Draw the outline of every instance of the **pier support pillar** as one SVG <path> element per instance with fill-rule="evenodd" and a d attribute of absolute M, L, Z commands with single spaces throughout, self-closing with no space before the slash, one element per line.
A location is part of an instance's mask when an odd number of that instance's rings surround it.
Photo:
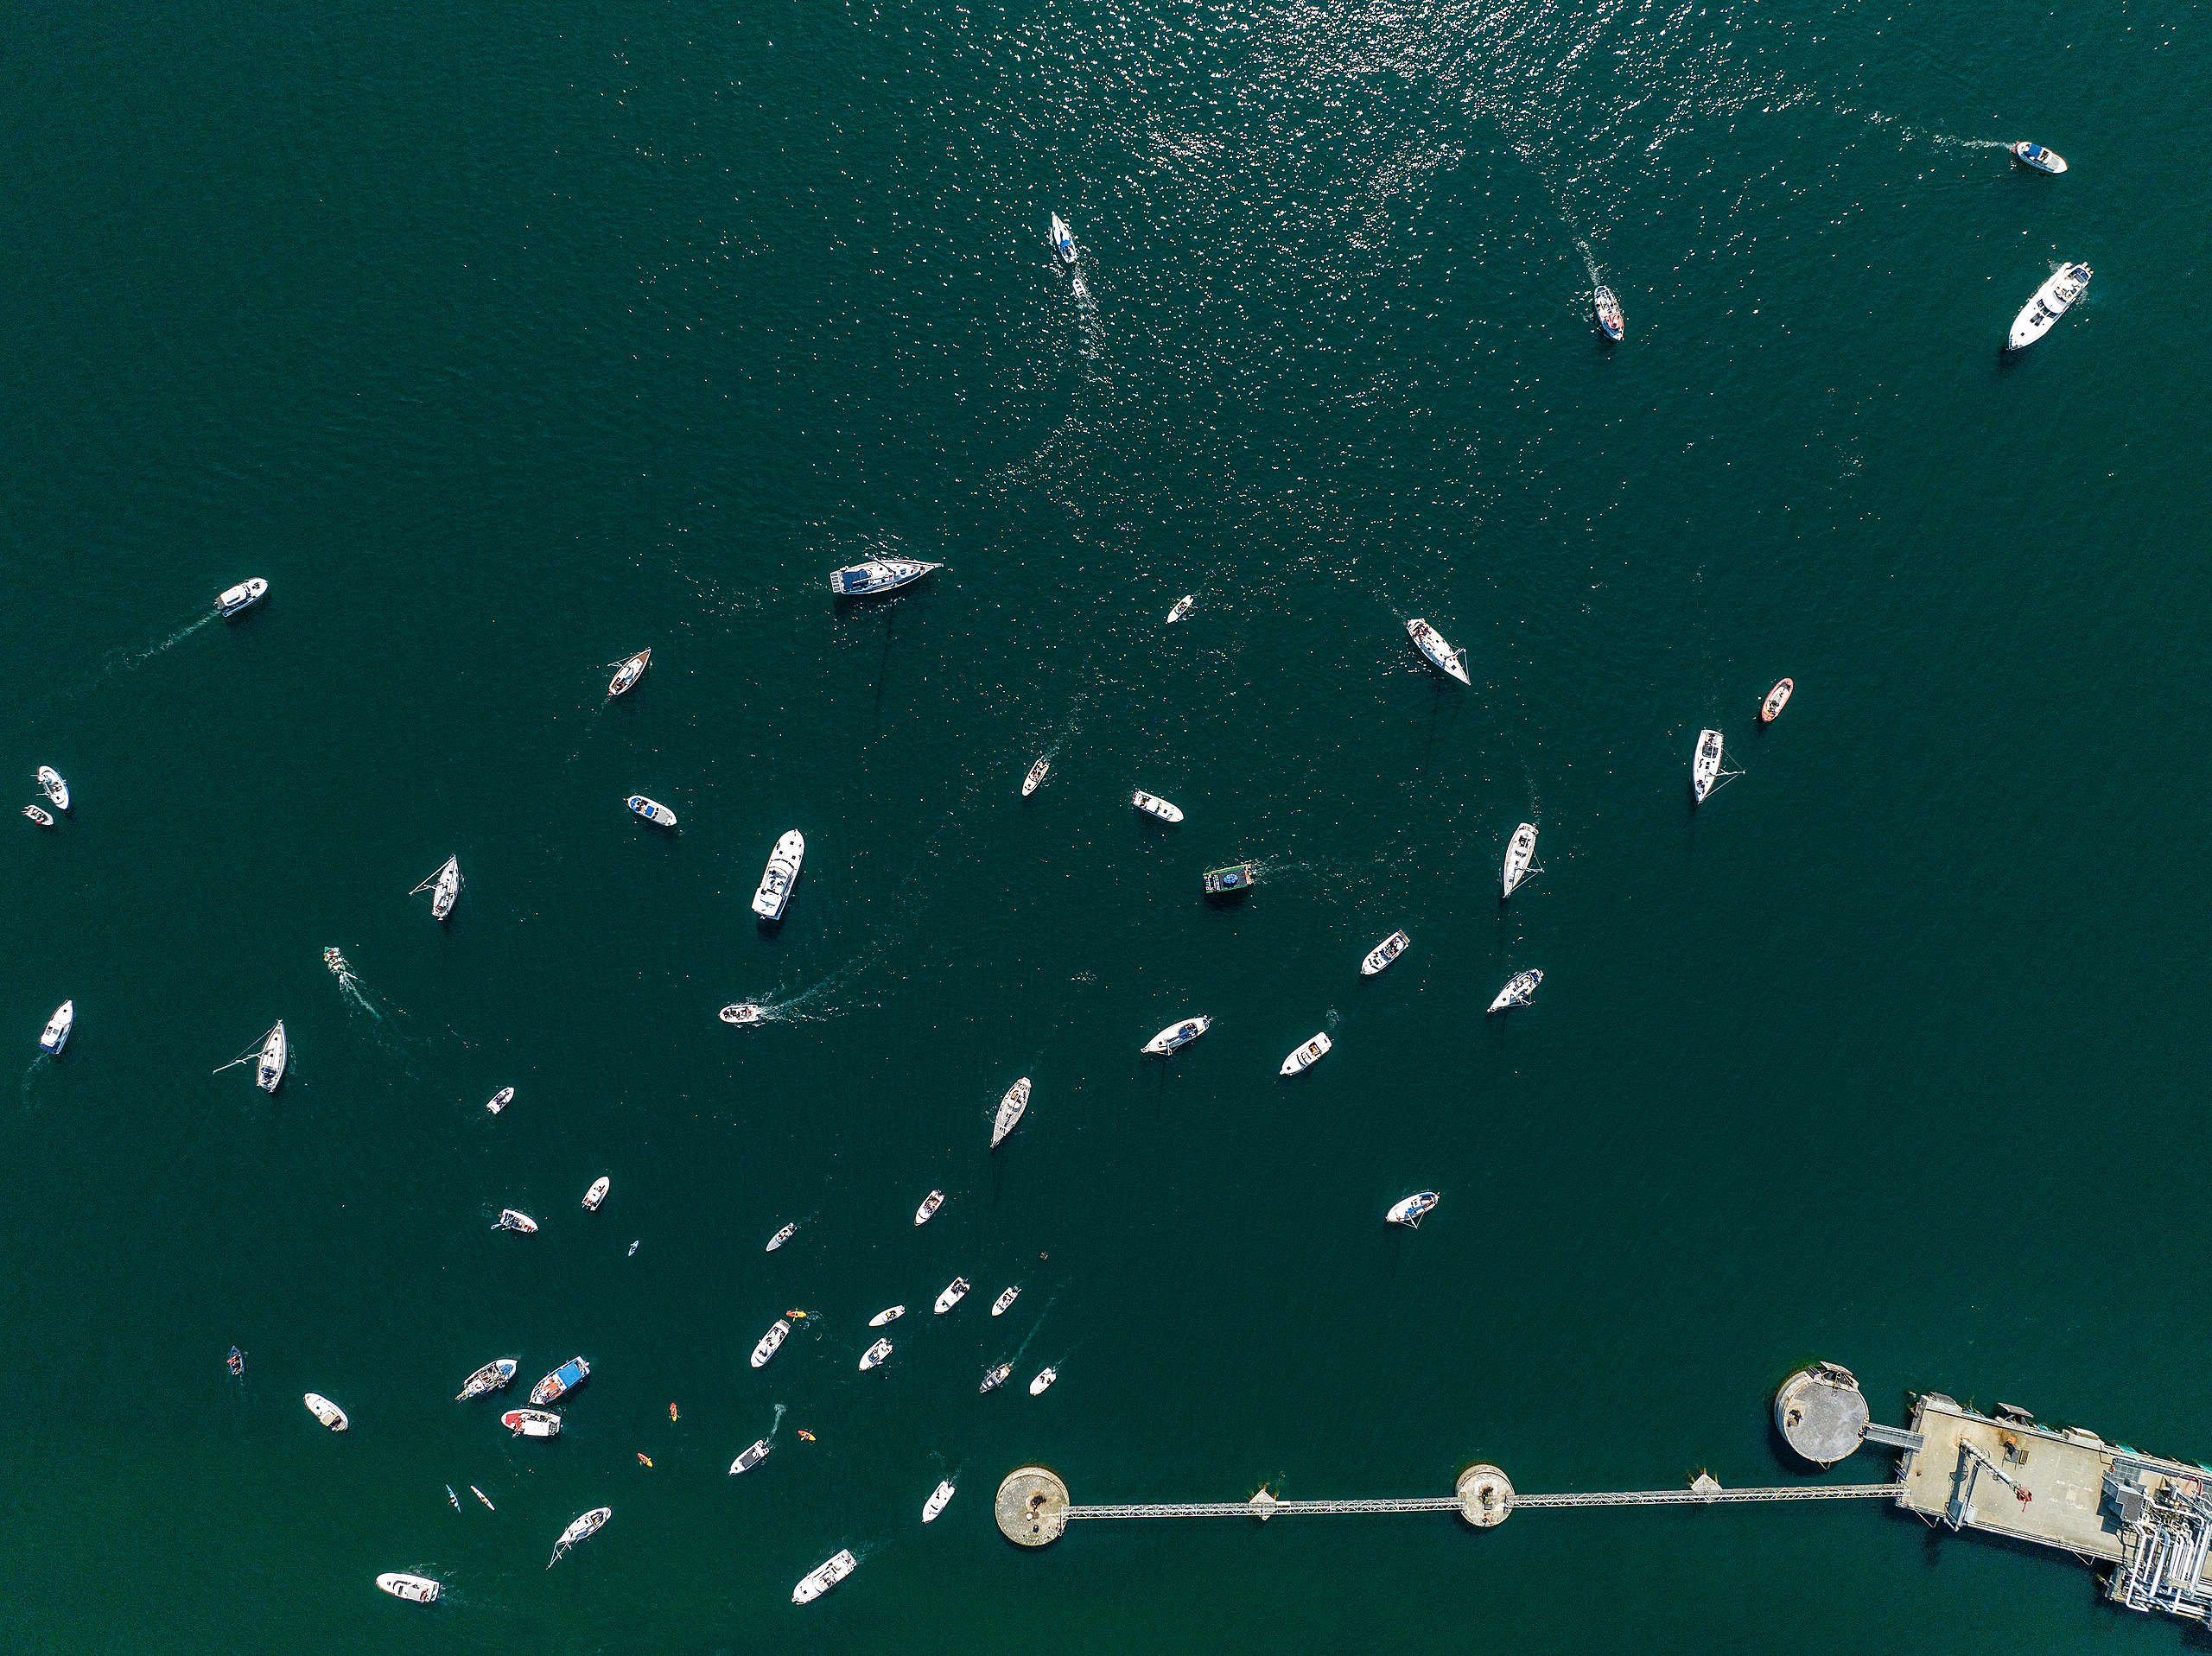
<path fill-rule="evenodd" d="M 1503 1522 L 1510 1513 L 1514 1493 L 1512 1485 L 1500 1469 L 1490 1463 L 1475 1463 L 1460 1474 L 1454 1488 L 1464 1520 L 1476 1528 L 1492 1527 Z"/>
<path fill-rule="evenodd" d="M 1032 1465 L 1017 1468 L 1002 1481 L 995 1497 L 995 1513 L 998 1526 L 1007 1539 L 1025 1547 L 1041 1547 L 1058 1539 L 1064 1530 L 1070 1494 L 1064 1480 L 1046 1468 Z"/>

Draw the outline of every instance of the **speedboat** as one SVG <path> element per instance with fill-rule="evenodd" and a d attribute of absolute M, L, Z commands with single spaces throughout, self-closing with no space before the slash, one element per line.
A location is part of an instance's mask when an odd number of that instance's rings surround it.
<path fill-rule="evenodd" d="M 1509 897 L 1524 879 L 1531 867 L 1538 830 L 1533 823 L 1522 822 L 1516 827 L 1504 856 L 1502 874 L 1502 898 Z"/>
<path fill-rule="evenodd" d="M 642 676 L 650 662 L 652 651 L 647 649 L 622 662 L 609 684 L 608 692 L 609 696 L 619 696 L 632 688 Z"/>
<path fill-rule="evenodd" d="M 453 909 L 461 882 L 456 855 L 448 859 L 435 872 L 413 889 L 412 895 L 427 889 L 432 889 L 434 918 L 442 921 L 448 917 Z"/>
<path fill-rule="evenodd" d="M 1543 973 L 1539 969 L 1531 968 L 1515 974 L 1500 991 L 1487 1009 L 1489 1014 L 1530 1004 L 1534 991 L 1542 980 Z"/>
<path fill-rule="evenodd" d="M 784 1225 L 772 1236 L 765 1246 L 764 1252 L 775 1252 L 785 1244 L 794 1234 L 798 1227 L 797 1221 Z"/>
<path fill-rule="evenodd" d="M 50 814 L 37 805 L 28 805 L 23 808 L 22 814 L 39 826 L 49 828 L 54 826 L 54 817 Z"/>
<path fill-rule="evenodd" d="M 1146 1056 L 1164 1056 L 1193 1041 L 1207 1031 L 1211 1025 L 1211 1015 L 1200 1015 L 1166 1027 L 1145 1044 L 1141 1050 Z"/>
<path fill-rule="evenodd" d="M 887 1325 L 904 1315 L 906 1308 L 902 1304 L 893 1305 L 877 1313 L 868 1320 L 868 1327 L 879 1328 Z"/>
<path fill-rule="evenodd" d="M 67 1044 L 73 1023 L 73 1000 L 65 1000 L 55 1011 L 46 1025 L 39 1041 L 40 1047 L 49 1054 L 59 1055 Z"/>
<path fill-rule="evenodd" d="M 938 1296 L 934 1305 L 934 1314 L 943 1315 L 957 1304 L 970 1291 L 970 1285 L 964 1277 L 956 1277 Z"/>
<path fill-rule="evenodd" d="M 774 847 L 751 905 L 754 913 L 770 923 L 780 920 L 803 865 L 805 846 L 803 834 L 794 829 L 781 835 Z"/>
<path fill-rule="evenodd" d="M 596 1212 L 605 1199 L 610 1188 L 611 1181 L 607 1176 L 601 1176 L 589 1187 L 582 1198 L 582 1206 L 586 1212 Z"/>
<path fill-rule="evenodd" d="M 995 1389 L 1009 1377 L 1011 1371 L 1011 1363 L 1003 1363 L 986 1372 L 979 1386 L 979 1394 L 987 1393 Z"/>
<path fill-rule="evenodd" d="M 518 1369 L 518 1359 L 500 1359 L 486 1364 L 470 1375 L 454 1400 L 464 1400 L 503 1388 L 512 1381 Z"/>
<path fill-rule="evenodd" d="M 1390 1207 L 1386 1213 L 1386 1221 L 1417 1228 L 1421 1220 L 1440 1199 L 1438 1192 L 1426 1191 L 1408 1196 Z"/>
<path fill-rule="evenodd" d="M 504 1209 L 494 1228 L 513 1231 L 522 1234 L 535 1234 L 539 1228 L 537 1221 L 531 1216 L 518 1210 Z"/>
<path fill-rule="evenodd" d="M 1708 796 L 1719 779 L 1722 761 L 1723 742 L 1721 733 L 1713 728 L 1701 729 L 1693 760 L 1691 784 L 1694 800 L 1700 803 Z"/>
<path fill-rule="evenodd" d="M 549 1564 L 549 1570 L 574 1545 L 596 1532 L 611 1518 L 611 1507 L 602 1507 L 583 1513 L 570 1523 L 563 1531 L 558 1539 Z"/>
<path fill-rule="evenodd" d="M 887 1338 L 879 1338 L 861 1355 L 858 1366 L 860 1372 L 866 1372 L 880 1364 L 893 1350 L 893 1343 Z"/>
<path fill-rule="evenodd" d="M 265 1036 L 257 1065 L 256 1084 L 264 1091 L 273 1094 L 277 1090 L 287 1066 L 289 1052 L 287 1037 L 283 1021 L 279 1020 Z"/>
<path fill-rule="evenodd" d="M 737 1026 L 751 1025 L 765 1020 L 766 1009 L 756 1003 L 734 1003 L 722 1008 L 718 1014 L 721 1021 Z"/>
<path fill-rule="evenodd" d="M 2031 141 L 2019 141 L 2010 146 L 2011 152 L 2016 159 L 2034 169 L 2054 174 L 2066 173 L 2069 165 L 2063 158 L 2046 148 Z"/>
<path fill-rule="evenodd" d="M 668 808 L 645 796 L 633 795 L 626 798 L 626 804 L 632 812 L 654 825 L 669 828 L 676 828 L 677 822 L 677 814 Z"/>
<path fill-rule="evenodd" d="M 861 597 L 879 595 L 905 586 L 944 566 L 938 563 L 893 558 L 869 560 L 834 571 L 829 579 L 831 591 L 839 597 Z"/>
<path fill-rule="evenodd" d="M 1021 796 L 1027 797 L 1033 794 L 1042 784 L 1049 770 L 1050 762 L 1048 757 L 1039 757 L 1028 771 L 1020 787 Z"/>
<path fill-rule="evenodd" d="M 1414 618 L 1407 622 L 1407 631 L 1421 652 L 1435 666 L 1464 685 L 1471 686 L 1471 680 L 1460 655 L 1453 650 L 1436 631 L 1421 618 Z"/>
<path fill-rule="evenodd" d="M 1057 1368 L 1048 1365 L 1030 1383 L 1029 1391 L 1032 1397 L 1039 1395 L 1054 1383 L 1057 1378 Z"/>
<path fill-rule="evenodd" d="M 2082 295 L 2094 273 L 2086 263 L 2072 263 L 2063 267 L 2044 282 L 2016 317 L 2009 333 L 2005 349 L 2018 350 L 2041 339 Z"/>
<path fill-rule="evenodd" d="M 398 1598 L 412 1602 L 429 1603 L 435 1602 L 442 1591 L 441 1583 L 431 1578 L 400 1572 L 387 1572 L 377 1576 L 375 1581 L 378 1589 Z"/>
<path fill-rule="evenodd" d="M 36 781 L 41 790 L 57 809 L 65 811 L 70 809 L 70 794 L 65 779 L 52 766 L 40 765 L 36 771 Z"/>
<path fill-rule="evenodd" d="M 543 1405 L 560 1399 L 585 1380 L 592 1371 L 587 1361 L 580 1355 L 572 1358 L 546 1375 L 532 1388 L 529 1401 L 534 1405 Z"/>
<path fill-rule="evenodd" d="M 914 1216 L 914 1224 L 918 1227 L 927 1221 L 936 1212 L 944 1201 L 944 1193 L 941 1190 L 932 1190 L 918 1208 Z"/>
<path fill-rule="evenodd" d="M 1050 217 L 1050 235 L 1053 247 L 1064 263 L 1074 265 L 1077 257 L 1077 249 L 1069 227 L 1056 213 Z"/>
<path fill-rule="evenodd" d="M 1018 1079 L 1003 1097 L 995 1115 L 989 1146 L 995 1150 L 1015 1126 L 1027 1109 L 1032 1091 L 1030 1077 Z"/>
<path fill-rule="evenodd" d="M 1175 604 L 1166 619 L 1166 624 L 1172 625 L 1185 618 L 1195 605 L 1195 594 L 1186 594 Z"/>
<path fill-rule="evenodd" d="M 1309 1068 L 1332 1049 L 1332 1043 L 1326 1032 L 1321 1032 L 1294 1050 L 1284 1060 L 1279 1073 L 1286 1076 L 1300 1073 Z"/>
<path fill-rule="evenodd" d="M 225 618 L 235 616 L 262 599 L 269 589 L 268 581 L 259 578 L 251 578 L 245 581 L 225 590 L 216 598 L 215 607 L 218 614 Z"/>
<path fill-rule="evenodd" d="M 1243 892 L 1256 883 L 1256 866 L 1249 861 L 1207 871 L 1202 876 L 1203 889 L 1209 895 L 1220 895 Z"/>
<path fill-rule="evenodd" d="M 1132 804 L 1137 809 L 1170 823 L 1176 823 L 1184 821 L 1184 812 L 1170 802 L 1140 790 L 1133 793 Z"/>
<path fill-rule="evenodd" d="M 1602 331 L 1610 340 L 1618 342 L 1624 337 L 1624 316 L 1618 298 L 1607 285 L 1596 284 L 1592 295 L 1592 308 L 1594 315 Z"/>
<path fill-rule="evenodd" d="M 242 1352 L 234 1345 L 228 1353 L 226 1362 L 230 1373 L 235 1376 L 242 1376 L 245 1371 L 245 1361 Z"/>
<path fill-rule="evenodd" d="M 309 1412 L 322 1424 L 334 1432 L 342 1432 L 348 1429 L 350 1423 L 346 1412 L 334 1402 L 320 1394 L 310 1392 L 304 1394 L 303 1401 Z"/>
<path fill-rule="evenodd" d="M 857 1568 L 857 1560 L 849 1550 L 842 1550 L 803 1577 L 794 1588 L 792 1600 L 795 1604 L 809 1603 L 849 1577 Z"/>
<path fill-rule="evenodd" d="M 791 1324 L 779 1317 L 763 1336 L 753 1349 L 751 1358 L 751 1366 L 757 1368 L 765 1367 L 788 1336 Z"/>
<path fill-rule="evenodd" d="M 1363 959 L 1361 967 L 1362 974 L 1370 976 L 1380 973 L 1397 959 L 1409 945 L 1410 940 L 1405 931 L 1395 931 L 1377 945 Z"/>
<path fill-rule="evenodd" d="M 1782 713 L 1794 692 L 1794 680 L 1785 677 L 1777 682 L 1763 702 L 1759 716 L 1761 724 L 1770 723 Z"/>
<path fill-rule="evenodd" d="M 505 1412 L 501 1417 L 501 1424 L 515 1434 L 527 1437 L 549 1438 L 558 1436 L 563 1422 L 559 1414 L 537 1409 L 522 1409 Z"/>
<path fill-rule="evenodd" d="M 486 1101 L 486 1107 L 488 1113 L 495 1115 L 501 1113 L 514 1097 L 515 1088 L 510 1086 L 501 1088 Z"/>
<path fill-rule="evenodd" d="M 994 1303 L 989 1314 L 995 1317 L 1001 1316 L 1010 1308 L 1020 1293 L 1020 1288 L 1017 1285 L 1006 1288 Z"/>
<path fill-rule="evenodd" d="M 757 1441 L 739 1455 L 730 1465 L 729 1475 L 735 1475 L 748 1470 L 766 1458 L 772 1449 L 771 1440 L 764 1438 Z"/>
<path fill-rule="evenodd" d="M 952 1480 L 947 1479 L 940 1482 L 925 1504 L 922 1513 L 922 1521 L 926 1524 L 931 1522 L 940 1514 L 955 1494 L 957 1488 Z"/>

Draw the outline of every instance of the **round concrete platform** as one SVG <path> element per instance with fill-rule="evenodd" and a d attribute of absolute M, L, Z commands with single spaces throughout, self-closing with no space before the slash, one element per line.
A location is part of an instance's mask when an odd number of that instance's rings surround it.
<path fill-rule="evenodd" d="M 1018 1468 L 1003 1480 L 995 1496 L 995 1513 L 999 1529 L 1010 1541 L 1028 1547 L 1041 1547 L 1058 1539 L 1065 1527 L 1064 1512 L 1070 1503 L 1069 1490 L 1062 1479 L 1047 1469 L 1033 1465 Z"/>
<path fill-rule="evenodd" d="M 1789 1375 L 1776 1395 L 1773 1412 L 1777 1426 L 1791 1450 L 1809 1462 L 1826 1468 L 1854 1452 L 1860 1445 L 1870 1418 L 1870 1409 L 1851 1372 L 1824 1361 Z"/>
<path fill-rule="evenodd" d="M 1463 1518 L 1473 1527 L 1492 1527 L 1503 1522 L 1510 1514 L 1514 1491 L 1510 1481 L 1499 1468 L 1488 1463 L 1475 1463 L 1462 1472 L 1454 1485 Z"/>

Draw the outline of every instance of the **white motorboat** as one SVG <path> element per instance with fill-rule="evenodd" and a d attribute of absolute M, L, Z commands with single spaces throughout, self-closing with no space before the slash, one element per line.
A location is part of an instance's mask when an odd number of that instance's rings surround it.
<path fill-rule="evenodd" d="M 1170 802 L 1141 790 L 1133 793 L 1132 804 L 1137 809 L 1167 822 L 1177 823 L 1184 820 L 1184 812 Z"/>
<path fill-rule="evenodd" d="M 1500 991 L 1486 1010 L 1489 1014 L 1516 1007 L 1529 1005 L 1535 990 L 1543 979 L 1541 969 L 1532 968 L 1515 974 Z"/>
<path fill-rule="evenodd" d="M 218 613 L 224 618 L 234 617 L 264 598 L 270 587 L 267 580 L 256 577 L 226 589 L 219 595 L 214 605 Z"/>
<path fill-rule="evenodd" d="M 1706 727 L 1700 731 L 1693 761 L 1691 784 L 1694 800 L 1700 803 L 1707 797 L 1718 782 L 1722 765 L 1723 741 L 1721 732 Z"/>
<path fill-rule="evenodd" d="M 1403 930 L 1395 931 L 1382 942 L 1363 958 L 1361 967 L 1362 974 L 1370 976 L 1379 974 L 1396 960 L 1409 946 L 1410 939 Z"/>
<path fill-rule="evenodd" d="M 944 1193 L 941 1190 L 932 1190 L 918 1208 L 914 1216 L 914 1224 L 918 1227 L 927 1221 L 938 1210 L 944 1200 Z"/>
<path fill-rule="evenodd" d="M 2009 332 L 2005 348 L 2010 351 L 2020 350 L 2043 338 L 2083 292 L 2094 272 L 2086 263 L 2070 263 L 2061 268 L 2046 281 L 2018 314 Z"/>
<path fill-rule="evenodd" d="M 388 1572 L 378 1575 L 374 1579 L 378 1589 L 394 1596 L 410 1602 L 423 1603 L 435 1602 L 442 1594 L 442 1584 L 434 1579 L 402 1572 Z"/>
<path fill-rule="evenodd" d="M 485 1365 L 468 1377 L 455 1400 L 465 1400 L 503 1388 L 511 1382 L 518 1370 L 518 1359 L 499 1359 Z"/>
<path fill-rule="evenodd" d="M 623 661 L 609 683 L 608 696 L 619 696 L 632 688 L 642 676 L 650 663 L 652 651 L 647 649 Z"/>
<path fill-rule="evenodd" d="M 1523 822 L 1517 826 L 1510 841 L 1503 860 L 1502 875 L 1502 898 L 1509 897 L 1531 870 L 1538 830 L 1533 823 Z"/>
<path fill-rule="evenodd" d="M 1460 655 L 1453 650 L 1436 631 L 1421 618 L 1414 618 L 1407 622 L 1407 630 L 1419 650 L 1432 663 L 1464 685 L 1471 686 L 1471 682 Z"/>
<path fill-rule="evenodd" d="M 1624 336 L 1624 315 L 1618 299 L 1609 287 L 1600 283 L 1595 286 L 1592 295 L 1592 312 L 1602 331 L 1610 340 L 1618 343 Z"/>
<path fill-rule="evenodd" d="M 601 1176 L 588 1187 L 582 1201 L 582 1209 L 588 1212 L 594 1212 L 598 1210 L 609 1191 L 611 1181 L 607 1176 Z"/>
<path fill-rule="evenodd" d="M 516 1435 L 536 1438 L 550 1438 L 559 1435 L 563 1423 L 559 1414 L 539 1409 L 531 1408 L 510 1411 L 501 1416 L 501 1424 Z"/>
<path fill-rule="evenodd" d="M 1050 234 L 1052 245 L 1063 262 L 1073 265 L 1077 260 L 1077 248 L 1069 227 L 1056 212 L 1050 217 Z"/>
<path fill-rule="evenodd" d="M 772 1450 L 771 1440 L 764 1438 L 756 1442 L 741 1453 L 730 1465 L 729 1475 L 735 1475 L 750 1469 L 766 1458 Z"/>
<path fill-rule="evenodd" d="M 995 1317 L 1003 1315 L 1015 1301 L 1022 1291 L 1019 1285 L 1007 1287 L 995 1301 L 990 1310 L 990 1315 Z"/>
<path fill-rule="evenodd" d="M 1440 1198 L 1438 1192 L 1427 1191 L 1410 1196 L 1392 1205 L 1386 1213 L 1386 1221 L 1417 1228 L 1421 1218 L 1436 1205 Z"/>
<path fill-rule="evenodd" d="M 1003 1363 L 986 1372 L 979 1386 L 979 1394 L 987 1393 L 995 1389 L 1007 1379 L 1011 1373 L 1011 1363 Z"/>
<path fill-rule="evenodd" d="M 778 1250 L 791 1239 L 798 1227 L 798 1221 L 792 1221 L 780 1228 L 769 1240 L 765 1246 L 764 1252 L 773 1252 Z"/>
<path fill-rule="evenodd" d="M 1185 617 L 1195 605 L 1195 594 L 1186 594 L 1173 606 L 1166 619 L 1166 625 L 1173 625 Z"/>
<path fill-rule="evenodd" d="M 792 1599 L 795 1605 L 811 1602 L 853 1573 L 857 1566 L 857 1560 L 849 1550 L 842 1550 L 803 1577 L 794 1588 Z"/>
<path fill-rule="evenodd" d="M 486 1107 L 487 1113 L 496 1115 L 501 1113 L 512 1101 L 515 1093 L 515 1088 L 510 1086 L 500 1088 L 486 1102 Z"/>
<path fill-rule="evenodd" d="M 256 1083 L 262 1090 L 272 1094 L 277 1090 L 286 1069 L 289 1056 L 288 1040 L 283 1022 L 279 1020 L 265 1036 L 257 1063 Z"/>
<path fill-rule="evenodd" d="M 1146 1056 L 1165 1056 L 1197 1039 L 1211 1028 L 1211 1015 L 1199 1015 L 1166 1027 L 1145 1044 L 1141 1050 Z"/>
<path fill-rule="evenodd" d="M 598 1532 L 611 1516 L 611 1507 L 602 1507 L 581 1514 L 565 1528 L 558 1539 L 549 1564 L 550 1570 L 572 1545 Z"/>
<path fill-rule="evenodd" d="M 350 1422 L 345 1412 L 333 1401 L 317 1393 L 310 1392 L 304 1394 L 303 1401 L 309 1412 L 322 1424 L 334 1432 L 342 1432 L 348 1429 Z"/>
<path fill-rule="evenodd" d="M 893 1305 L 877 1313 L 868 1320 L 868 1327 L 879 1328 L 884 1326 L 903 1316 L 906 1308 L 902 1304 Z"/>
<path fill-rule="evenodd" d="M 1029 1392 L 1033 1397 L 1039 1395 L 1057 1380 L 1057 1370 L 1056 1367 L 1047 1366 L 1030 1382 Z"/>
<path fill-rule="evenodd" d="M 957 1304 L 970 1291 L 970 1285 L 964 1277 L 956 1277 L 937 1298 L 933 1309 L 934 1314 L 943 1315 Z"/>
<path fill-rule="evenodd" d="M 861 1355 L 858 1366 L 860 1372 L 868 1372 L 882 1362 L 893 1351 L 893 1342 L 887 1338 L 879 1338 Z"/>
<path fill-rule="evenodd" d="M 1029 770 L 1020 787 L 1020 794 L 1024 798 L 1032 796 L 1043 783 L 1049 771 L 1050 765 L 1049 757 L 1039 757 Z"/>
<path fill-rule="evenodd" d="M 1287 1076 L 1300 1073 L 1309 1068 L 1331 1050 L 1332 1044 L 1326 1032 L 1321 1032 L 1294 1050 L 1284 1060 L 1280 1070 L 1281 1075 Z"/>
<path fill-rule="evenodd" d="M 834 571 L 829 578 L 831 592 L 841 598 L 874 596 L 887 593 L 912 582 L 944 566 L 938 563 L 893 558 L 869 560 Z"/>
<path fill-rule="evenodd" d="M 756 1003 L 734 1003 L 722 1008 L 718 1015 L 722 1022 L 738 1026 L 747 1026 L 764 1021 L 766 1009 Z"/>
<path fill-rule="evenodd" d="M 43 1030 L 39 1043 L 41 1049 L 50 1054 L 59 1055 L 66 1045 L 73 1025 L 73 1000 L 65 1000 L 54 1012 Z"/>
<path fill-rule="evenodd" d="M 456 855 L 448 859 L 436 872 L 413 889 L 410 895 L 416 894 L 427 889 L 433 892 L 433 917 L 442 922 L 450 916 L 462 883 Z"/>
<path fill-rule="evenodd" d="M 791 1323 L 779 1317 L 757 1343 L 751 1355 L 751 1366 L 757 1368 L 765 1367 L 790 1334 Z"/>
<path fill-rule="evenodd" d="M 70 809 L 70 793 L 65 779 L 52 766 L 40 765 L 36 771 L 36 781 L 41 790 L 57 809 L 65 811 Z"/>
<path fill-rule="evenodd" d="M 779 837 L 752 903 L 753 911 L 763 920 L 773 922 L 780 920 L 803 865 L 805 846 L 803 834 L 794 829 Z"/>
<path fill-rule="evenodd" d="M 2064 174 L 2068 169 L 2068 164 L 2063 158 L 2043 146 L 2030 141 L 2019 141 L 2010 146 L 2011 152 L 2015 158 L 2032 168 L 2051 174 Z"/>
<path fill-rule="evenodd" d="M 23 808 L 22 815 L 41 827 L 50 828 L 54 825 L 54 819 L 51 814 L 36 805 L 28 805 Z"/>
<path fill-rule="evenodd" d="M 990 1140 L 990 1148 L 995 1149 L 1013 1130 L 1026 1112 L 1032 1092 L 1031 1078 L 1022 1077 L 1016 1082 L 1004 1095 L 996 1113 Z"/>
<path fill-rule="evenodd" d="M 922 1521 L 925 1524 L 931 1522 L 941 1513 L 957 1491 L 953 1480 L 947 1479 L 940 1482 L 925 1504 L 922 1512 Z"/>
<path fill-rule="evenodd" d="M 1761 725 L 1770 723 L 1782 713 L 1794 693 L 1794 680 L 1785 677 L 1777 682 L 1763 701 L 1759 716 Z"/>
<path fill-rule="evenodd" d="M 478 1486 L 472 1484 L 468 1486 L 472 1493 L 489 1510 L 496 1512 L 497 1507 Z"/>
<path fill-rule="evenodd" d="M 626 798 L 626 806 L 635 815 L 652 824 L 666 828 L 674 828 L 677 824 L 677 815 L 671 809 L 645 796 L 633 795 Z"/>
<path fill-rule="evenodd" d="M 493 1228 L 514 1231 L 523 1234 L 535 1234 L 539 1228 L 537 1222 L 531 1216 L 518 1210 L 508 1209 L 502 1210 L 499 1220 Z"/>

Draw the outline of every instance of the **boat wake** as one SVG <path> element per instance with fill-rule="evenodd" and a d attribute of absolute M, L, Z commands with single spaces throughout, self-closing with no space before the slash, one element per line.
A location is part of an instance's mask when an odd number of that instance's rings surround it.
<path fill-rule="evenodd" d="M 102 666 L 102 675 L 127 672 L 173 647 L 220 618 L 217 612 L 210 610 L 204 612 L 196 619 L 152 644 L 133 652 L 118 651 L 111 654 Z"/>

